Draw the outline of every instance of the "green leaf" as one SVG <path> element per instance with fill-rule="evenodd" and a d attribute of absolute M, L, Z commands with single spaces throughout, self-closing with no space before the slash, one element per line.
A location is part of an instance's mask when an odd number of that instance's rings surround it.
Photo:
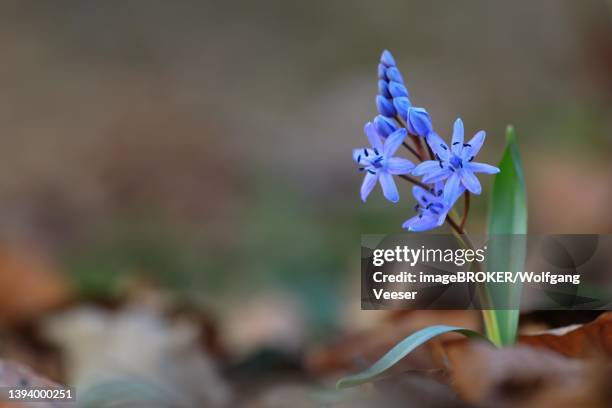
<path fill-rule="evenodd" d="M 509 239 L 497 239 L 497 245 L 488 246 L 488 270 L 513 271 L 520 271 L 524 268 L 526 252 L 526 239 L 515 235 L 527 234 L 527 205 L 525 180 L 522 164 L 514 130 L 512 126 L 508 126 L 506 133 L 506 146 L 504 154 L 499 166 L 501 172 L 497 174 L 494 181 L 489 210 L 488 231 L 489 236 L 496 235 L 508 235 Z M 511 344 L 515 342 L 517 333 L 519 314 L 518 310 L 485 310 L 485 324 L 489 338 L 499 345 Z M 504 285 L 486 285 L 487 298 L 491 308 L 495 309 L 495 304 L 519 304 L 522 289 L 521 285 L 502 284 Z"/>
<path fill-rule="evenodd" d="M 416 348 L 426 342 L 435 337 L 445 333 L 454 332 L 462 334 L 470 338 L 487 341 L 489 340 L 479 333 L 472 330 L 459 327 L 440 325 L 435 325 L 423 329 L 409 336 L 396 345 L 379 360 L 369 368 L 357 374 L 345 377 L 341 379 L 337 382 L 337 388 L 345 388 L 354 386 L 369 382 L 377 378 L 387 370 Z"/>
<path fill-rule="evenodd" d="M 506 132 L 506 146 L 504 154 L 499 166 L 501 172 L 496 175 L 494 181 L 489 213 L 488 228 L 488 234 L 527 234 L 527 206 L 525 180 L 522 164 L 514 129 L 512 126 L 508 126 Z"/>

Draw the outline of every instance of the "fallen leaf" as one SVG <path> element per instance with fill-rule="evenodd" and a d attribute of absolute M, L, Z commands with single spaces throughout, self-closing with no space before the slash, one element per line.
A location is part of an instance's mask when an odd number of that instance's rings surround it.
<path fill-rule="evenodd" d="M 69 302 L 71 297 L 68 283 L 58 272 L 49 260 L 32 249 L 19 249 L 3 245 L 0 248 L 0 322 L 7 324 L 13 324 L 22 323 L 40 317 L 50 311 Z"/>
<path fill-rule="evenodd" d="M 546 349 L 551 350 L 568 357 L 581 358 L 599 358 L 603 356 L 607 358 L 612 358 L 612 312 L 606 312 L 601 315 L 595 320 L 591 322 L 577 327 L 573 326 L 568 330 L 563 328 L 532 335 L 521 335 L 519 338 L 519 343 L 540 349 Z"/>
<path fill-rule="evenodd" d="M 483 407 L 508 407 L 537 408 L 544 407 L 567 408 L 582 407 L 600 408 L 612 406 L 612 393 L 609 387 L 609 377 L 612 373 L 611 366 L 567 358 L 553 352 L 522 346 L 500 349 L 474 342 L 462 342 L 446 349 L 451 369 L 452 385 L 465 400 Z"/>
<path fill-rule="evenodd" d="M 125 305 L 114 311 L 91 306 L 80 306 L 63 312 L 47 319 L 44 325 L 43 332 L 49 339 L 62 346 L 66 359 L 67 382 L 79 389 L 81 403 L 96 406 L 119 401 L 138 401 L 148 407 L 154 402 L 163 406 L 195 406 L 226 407 L 233 395 L 229 384 L 221 377 L 216 362 L 203 349 L 199 341 L 200 330 L 196 323 L 187 319 L 168 320 L 161 307 L 154 302 L 148 303 L 140 301 Z"/>

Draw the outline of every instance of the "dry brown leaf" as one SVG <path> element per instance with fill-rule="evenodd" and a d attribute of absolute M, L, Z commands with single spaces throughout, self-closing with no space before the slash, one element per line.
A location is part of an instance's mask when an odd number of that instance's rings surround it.
<path fill-rule="evenodd" d="M 168 406 L 195 406 L 196 401 L 207 407 L 225 407 L 233 396 L 232 388 L 219 373 L 217 363 L 199 345 L 199 327 L 192 321 L 185 319 L 170 319 L 164 314 L 163 307 L 155 302 L 133 302 L 113 311 L 91 306 L 79 306 L 46 319 L 42 332 L 52 341 L 62 345 L 66 358 L 67 382 L 83 390 L 114 384 L 124 387 L 122 399 L 131 396 L 172 401 Z M 109 391 L 100 396 L 98 403 L 103 404 L 118 398 Z M 133 392 L 134 384 L 145 385 L 153 396 Z"/>
<path fill-rule="evenodd" d="M 21 250 L 3 245 L 0 248 L 0 320 L 3 324 L 22 323 L 40 316 L 50 310 L 67 303 L 71 296 L 67 282 L 54 268 L 48 260 L 31 250 Z"/>
<path fill-rule="evenodd" d="M 513 348 L 496 349 L 483 343 L 463 342 L 448 348 L 447 353 L 452 370 L 453 386 L 466 401 L 485 407 L 510 407 L 536 408 L 544 407 L 566 408 L 582 407 L 602 408 L 612 406 L 612 394 L 609 388 L 609 376 L 612 372 L 609 367 L 579 360 L 570 359 L 548 351 L 521 346 Z"/>
<path fill-rule="evenodd" d="M 568 357 L 581 358 L 598 357 L 605 356 L 612 359 L 612 312 L 606 312 L 593 321 L 563 333 L 558 330 L 535 335 L 521 335 L 518 342 L 535 348 L 552 350 L 563 355 Z"/>

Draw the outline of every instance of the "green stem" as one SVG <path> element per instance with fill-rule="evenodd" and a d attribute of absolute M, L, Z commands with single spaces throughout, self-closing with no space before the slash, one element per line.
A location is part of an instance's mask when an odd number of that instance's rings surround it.
<path fill-rule="evenodd" d="M 491 309 L 481 309 L 486 335 L 495 345 L 500 346 L 503 344 L 501 333 L 495 311 Z M 450 224 L 453 233 L 461 245 L 465 249 L 474 249 L 474 246 L 461 225 L 457 225 L 452 216 L 456 216 L 456 211 L 452 209 L 451 214 L 447 215 L 446 221 Z M 478 297 L 481 303 L 481 307 L 490 307 L 493 303 L 489 293 L 485 285 L 478 285 L 477 288 Z"/>

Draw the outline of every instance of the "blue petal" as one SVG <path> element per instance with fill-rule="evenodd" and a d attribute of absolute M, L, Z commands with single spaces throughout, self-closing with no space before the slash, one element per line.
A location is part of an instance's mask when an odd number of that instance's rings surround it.
<path fill-rule="evenodd" d="M 448 209 L 446 210 L 448 211 L 453 207 L 456 202 L 462 195 L 465 191 L 465 188 L 462 183 L 460 183 L 459 188 L 456 192 L 455 196 L 451 197 L 450 200 L 445 202 L 446 205 Z"/>
<path fill-rule="evenodd" d="M 440 163 L 437 161 L 429 160 L 423 162 L 416 166 L 414 170 L 412 172 L 413 175 L 418 176 L 422 176 L 431 172 L 440 170 Z"/>
<path fill-rule="evenodd" d="M 436 225 L 437 226 L 439 227 L 440 226 L 445 222 L 446 217 L 448 213 L 448 208 L 445 208 L 445 210 L 441 212 L 437 218 Z"/>
<path fill-rule="evenodd" d="M 452 139 L 452 150 L 454 154 L 459 155 L 462 151 L 464 139 L 464 128 L 462 120 L 459 117 L 454 123 Z"/>
<path fill-rule="evenodd" d="M 424 216 L 420 217 L 416 216 L 403 223 L 402 228 L 407 229 L 413 232 L 420 232 L 432 229 L 438 226 L 436 218 L 429 216 Z"/>
<path fill-rule="evenodd" d="M 399 202 L 399 194 L 395 183 L 393 179 L 392 175 L 386 172 L 380 172 L 379 178 L 382 190 L 384 195 L 386 199 L 394 203 Z"/>
<path fill-rule="evenodd" d="M 389 90 L 389 84 L 387 81 L 383 80 L 379 80 L 378 83 L 378 93 L 384 97 L 389 99 L 393 98 Z"/>
<path fill-rule="evenodd" d="M 481 184 L 477 178 L 470 170 L 465 169 L 460 173 L 462 173 L 461 178 L 462 183 L 468 191 L 474 194 L 479 195 L 482 190 Z"/>
<path fill-rule="evenodd" d="M 412 107 L 408 109 L 408 120 L 407 118 L 408 129 L 411 134 L 417 135 L 423 137 L 427 136 L 432 130 L 432 126 L 431 119 L 427 111 L 423 108 Z"/>
<path fill-rule="evenodd" d="M 401 74 L 399 70 L 394 66 L 386 69 L 386 76 L 389 81 L 393 81 L 395 82 L 402 83 L 404 82 Z"/>
<path fill-rule="evenodd" d="M 422 180 L 425 183 L 430 184 L 441 182 L 449 177 L 454 173 L 447 167 L 443 168 L 439 168 L 438 166 L 438 170 L 430 172 L 424 176 Z"/>
<path fill-rule="evenodd" d="M 500 169 L 494 166 L 488 164 L 475 162 L 471 162 L 466 164 L 466 169 L 476 173 L 495 174 L 500 172 Z"/>
<path fill-rule="evenodd" d="M 415 166 L 410 160 L 396 157 L 392 157 L 386 161 L 387 171 L 391 174 L 396 175 L 400 175 L 409 174 L 410 172 Z"/>
<path fill-rule="evenodd" d="M 382 138 L 376 129 L 372 122 L 367 122 L 364 127 L 364 131 L 372 147 L 376 149 L 380 152 L 382 152 L 383 148 Z"/>
<path fill-rule="evenodd" d="M 353 149 L 352 156 L 353 160 L 357 163 L 360 163 L 360 159 L 362 158 L 363 154 L 363 149 Z"/>
<path fill-rule="evenodd" d="M 388 117 L 393 117 L 396 115 L 396 111 L 391 100 L 384 97 L 380 95 L 377 95 L 376 100 L 376 105 L 379 112 L 381 114 Z"/>
<path fill-rule="evenodd" d="M 477 132 L 474 136 L 468 143 L 469 146 L 465 149 L 463 153 L 463 159 L 468 160 L 472 157 L 477 155 L 482 146 L 484 142 L 486 137 L 486 132 L 482 131 Z"/>
<path fill-rule="evenodd" d="M 424 207 L 428 205 L 430 203 L 434 201 L 438 200 L 438 198 L 431 194 L 432 193 L 419 186 L 415 186 L 412 188 L 412 192 L 414 197 L 420 205 Z"/>
<path fill-rule="evenodd" d="M 440 159 L 444 161 L 448 161 L 450 155 L 450 151 L 448 145 L 444 142 L 442 138 L 434 132 L 430 132 L 426 137 L 427 142 L 434 153 L 437 154 Z"/>
<path fill-rule="evenodd" d="M 368 172 L 365 176 L 361 187 L 360 193 L 362 201 L 365 202 L 367 198 L 375 186 L 378 179 L 379 178 L 377 174 L 372 174 Z"/>
<path fill-rule="evenodd" d="M 377 115 L 374 120 L 374 125 L 379 134 L 383 137 L 386 137 L 390 134 L 399 129 L 399 126 L 395 120 L 382 115 Z"/>
<path fill-rule="evenodd" d="M 461 193 L 462 186 L 461 185 L 461 179 L 457 173 L 455 172 L 448 180 L 445 185 L 443 193 L 443 198 L 446 203 L 450 206 L 456 199 Z"/>
<path fill-rule="evenodd" d="M 407 88 L 401 83 L 395 82 L 396 81 L 391 81 L 388 86 L 388 90 L 392 97 L 396 98 L 397 97 L 408 97 L 409 95 Z"/>
<path fill-rule="evenodd" d="M 396 63 L 392 55 L 388 50 L 383 50 L 382 54 L 380 59 L 381 63 L 389 67 L 394 65 L 395 67 Z"/>
<path fill-rule="evenodd" d="M 411 103 L 408 97 L 397 97 L 393 99 L 393 104 L 397 112 L 398 116 L 400 116 L 402 119 L 407 120 L 407 114 L 408 110 L 411 106 Z"/>
<path fill-rule="evenodd" d="M 383 155 L 388 158 L 392 156 L 402 143 L 407 135 L 407 132 L 405 128 L 401 128 L 396 131 L 387 137 L 384 143 L 383 150 Z"/>

